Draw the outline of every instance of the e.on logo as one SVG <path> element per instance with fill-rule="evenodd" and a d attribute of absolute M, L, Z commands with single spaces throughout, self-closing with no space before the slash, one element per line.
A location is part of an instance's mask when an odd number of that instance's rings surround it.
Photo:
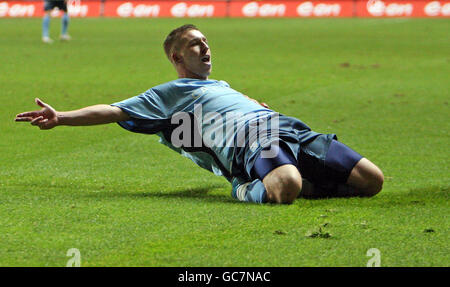
<path fill-rule="evenodd" d="M 160 6 L 156 4 L 154 5 L 138 4 L 140 5 L 133 6 L 133 4 L 129 2 L 128 2 L 121 4 L 117 9 L 117 14 L 121 17 L 158 17 L 160 10 Z"/>
<path fill-rule="evenodd" d="M 397 3 L 391 3 L 387 5 L 382 1 L 380 0 L 369 0 L 367 3 L 367 11 L 373 16 L 410 16 L 413 12 L 413 5 L 410 3 L 399 4 Z"/>
<path fill-rule="evenodd" d="M 242 7 L 242 11 L 243 15 L 247 17 L 254 17 L 258 16 L 263 17 L 276 17 L 276 16 L 280 17 L 285 15 L 286 7 L 284 4 L 268 4 L 270 3 L 260 5 L 256 2 L 251 2 Z"/>
<path fill-rule="evenodd" d="M 339 4 L 329 4 L 319 3 L 315 5 L 311 2 L 305 2 L 297 6 L 297 14 L 302 17 L 308 17 L 313 16 L 320 17 L 335 16 L 339 16 L 339 15 L 341 11 L 341 5 Z"/>
<path fill-rule="evenodd" d="M 69 16 L 76 17 L 85 17 L 88 13 L 88 5 L 83 5 L 80 0 L 69 0 L 67 4 L 67 7 Z M 51 16 L 54 17 L 58 17 L 62 13 L 58 8 L 51 10 Z"/>
<path fill-rule="evenodd" d="M 174 5 L 171 9 L 171 15 L 175 17 L 212 17 L 214 14 L 214 5 L 201 5 L 197 4 L 189 5 L 183 2 Z"/>
<path fill-rule="evenodd" d="M 88 13 L 88 5 L 83 5 L 80 0 L 72 0 L 68 1 L 68 12 L 70 16 L 74 16 L 85 17 Z"/>
<path fill-rule="evenodd" d="M 14 4 L 10 6 L 7 2 L 0 2 L 0 17 L 7 17 L 5 16 L 12 17 L 30 17 L 34 16 L 35 6 L 31 4 L 30 5 L 22 4 Z"/>
<path fill-rule="evenodd" d="M 450 16 L 450 3 L 448 3 L 441 5 L 442 4 L 438 1 L 434 1 L 427 3 L 428 4 L 424 7 L 424 11 L 427 16 Z"/>

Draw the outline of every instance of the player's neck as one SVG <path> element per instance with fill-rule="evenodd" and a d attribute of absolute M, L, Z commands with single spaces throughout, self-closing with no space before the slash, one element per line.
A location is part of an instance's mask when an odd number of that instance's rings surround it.
<path fill-rule="evenodd" d="M 178 71 L 178 78 L 187 78 L 203 80 L 208 80 L 208 76 L 201 76 L 193 73 L 189 71 Z"/>

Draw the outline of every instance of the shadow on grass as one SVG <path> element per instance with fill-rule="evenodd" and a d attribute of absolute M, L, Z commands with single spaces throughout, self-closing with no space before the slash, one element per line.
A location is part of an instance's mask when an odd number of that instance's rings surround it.
<path fill-rule="evenodd" d="M 450 186 L 429 186 L 427 187 L 421 187 L 417 188 L 409 189 L 408 193 L 412 195 L 419 195 L 423 196 L 424 194 L 431 193 L 431 194 L 436 193 L 436 194 L 448 196 L 449 195 L 450 187 Z"/>
<path fill-rule="evenodd" d="M 389 191 L 383 191 L 374 197 L 368 198 L 355 197 L 337 198 L 323 198 L 313 199 L 301 198 L 302 201 L 307 201 L 315 206 L 326 206 L 328 202 L 337 207 L 350 207 L 354 206 L 363 207 L 382 207 L 391 208 L 395 207 L 416 206 L 418 207 L 433 204 L 441 204 L 448 201 L 450 188 L 449 186 L 429 186 L 425 187 L 418 187 L 407 190 L 395 192 Z"/>
<path fill-rule="evenodd" d="M 104 198 L 108 197 L 133 198 L 151 198 L 184 199 L 193 199 L 202 201 L 207 202 L 214 202 L 231 203 L 235 204 L 239 202 L 231 197 L 231 195 L 219 194 L 208 194 L 212 189 L 224 187 L 221 185 L 207 187 L 191 188 L 183 190 L 170 191 L 166 192 L 157 192 L 153 191 L 145 192 L 129 192 L 105 191 L 93 193 L 86 194 L 87 196 L 92 197 L 100 197 Z"/>
<path fill-rule="evenodd" d="M 300 198 L 294 204 L 298 205 L 300 208 L 305 207 L 305 202 L 308 207 L 356 207 L 384 207 L 388 208 L 404 206 L 417 206 L 443 204 L 449 199 L 450 186 L 435 186 L 417 187 L 406 190 L 393 191 L 388 189 L 371 198 L 361 198 L 357 197 L 345 198 L 330 198 L 312 199 Z M 204 187 L 190 188 L 163 192 L 154 190 L 154 186 L 148 189 L 154 191 L 130 191 L 126 189 L 122 191 L 114 191 L 104 187 L 85 186 L 77 188 L 80 192 L 77 196 L 96 198 L 156 198 L 179 199 L 186 199 L 207 202 L 216 202 L 236 204 L 244 204 L 231 197 L 230 192 L 218 194 L 210 194 L 210 191 L 219 188 L 224 188 L 224 184 L 217 184 Z M 45 184 L 45 190 L 74 189 L 74 184 Z M 30 188 L 30 184 L 17 184 L 6 186 L 13 189 L 19 188 L 24 189 Z M 32 187 L 35 189 L 42 185 L 34 182 Z M 145 187 L 140 186 L 139 188 L 145 190 Z"/>
<path fill-rule="evenodd" d="M 351 198 L 333 198 L 311 199 L 301 198 L 296 201 L 302 207 L 302 202 L 307 201 L 318 206 L 343 207 L 348 207 L 355 206 L 360 207 L 364 206 L 369 207 L 382 207 L 391 208 L 397 206 L 419 206 L 428 204 L 433 202 L 442 202 L 442 199 L 448 198 L 449 187 L 430 186 L 432 187 L 415 188 L 408 191 L 392 193 L 388 191 L 371 198 L 349 197 Z M 230 194 L 209 194 L 210 191 L 216 188 L 222 188 L 224 185 L 214 185 L 214 186 L 191 188 L 183 190 L 170 191 L 166 192 L 156 192 L 152 191 L 146 192 L 124 192 L 106 191 L 99 193 L 90 194 L 89 196 L 102 197 L 126 197 L 135 198 L 139 197 L 146 198 L 188 199 L 193 199 L 205 202 L 216 202 L 236 204 L 244 204 L 232 198 Z"/>
<path fill-rule="evenodd" d="M 386 193 L 383 199 L 384 204 L 391 205 L 389 206 L 398 205 L 402 206 L 413 205 L 437 204 L 445 203 L 449 198 L 450 186 L 427 186 L 425 187 L 420 187 L 412 188 L 404 192 Z"/>
<path fill-rule="evenodd" d="M 144 186 L 138 186 L 139 190 L 150 190 L 148 191 L 130 191 L 130 188 L 115 188 L 113 191 L 111 186 L 107 187 L 103 185 L 86 185 L 77 187 L 77 196 L 96 198 L 141 198 L 178 198 L 197 199 L 209 202 L 240 203 L 231 197 L 231 186 L 226 190 L 230 189 L 227 193 L 217 194 L 207 194 L 212 190 L 220 188 L 224 188 L 224 184 L 216 184 L 205 187 L 187 188 L 185 189 L 169 191 L 155 191 L 154 185 L 147 188 Z M 48 194 L 48 191 L 52 190 L 60 194 L 65 190 L 74 190 L 74 184 L 56 183 L 49 184 L 33 182 L 33 189 L 40 189 L 40 188 Z M 21 188 L 20 189 L 25 190 L 29 189 L 30 184 L 17 184 L 7 186 L 13 189 Z"/>

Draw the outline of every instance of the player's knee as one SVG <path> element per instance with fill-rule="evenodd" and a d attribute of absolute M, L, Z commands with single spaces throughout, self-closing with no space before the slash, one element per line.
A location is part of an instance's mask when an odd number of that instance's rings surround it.
<path fill-rule="evenodd" d="M 375 168 L 369 175 L 367 179 L 367 183 L 366 187 L 364 191 L 364 196 L 371 197 L 379 193 L 382 189 L 384 181 L 384 176 L 382 172 L 379 168 Z"/>
<path fill-rule="evenodd" d="M 281 175 L 280 180 L 281 184 L 280 185 L 279 194 L 276 200 L 277 203 L 286 204 L 291 204 L 298 196 L 301 190 L 302 186 L 302 179 L 298 171 L 293 171 Z"/>
<path fill-rule="evenodd" d="M 382 172 L 377 166 L 367 159 L 363 158 L 357 164 L 353 169 L 347 182 L 351 186 L 355 188 L 359 192 L 359 196 L 367 197 L 371 197 L 379 193 L 382 189 L 384 181 L 384 177 Z"/>
<path fill-rule="evenodd" d="M 302 186 L 302 178 L 296 166 L 288 164 L 276 168 L 264 177 L 263 182 L 266 189 L 269 202 L 274 203 L 291 204 L 297 197 L 301 190 Z"/>

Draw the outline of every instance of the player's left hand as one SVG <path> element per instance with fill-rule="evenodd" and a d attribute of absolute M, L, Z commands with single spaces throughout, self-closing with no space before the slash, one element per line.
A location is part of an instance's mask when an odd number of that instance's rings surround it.
<path fill-rule="evenodd" d="M 261 103 L 256 100 L 251 98 L 246 95 L 244 95 L 246 98 L 264 107 L 269 109 L 269 106 L 265 103 L 263 102 Z"/>
<path fill-rule="evenodd" d="M 270 109 L 268 105 L 266 103 L 262 102 L 261 101 L 260 105 L 268 109 Z"/>

